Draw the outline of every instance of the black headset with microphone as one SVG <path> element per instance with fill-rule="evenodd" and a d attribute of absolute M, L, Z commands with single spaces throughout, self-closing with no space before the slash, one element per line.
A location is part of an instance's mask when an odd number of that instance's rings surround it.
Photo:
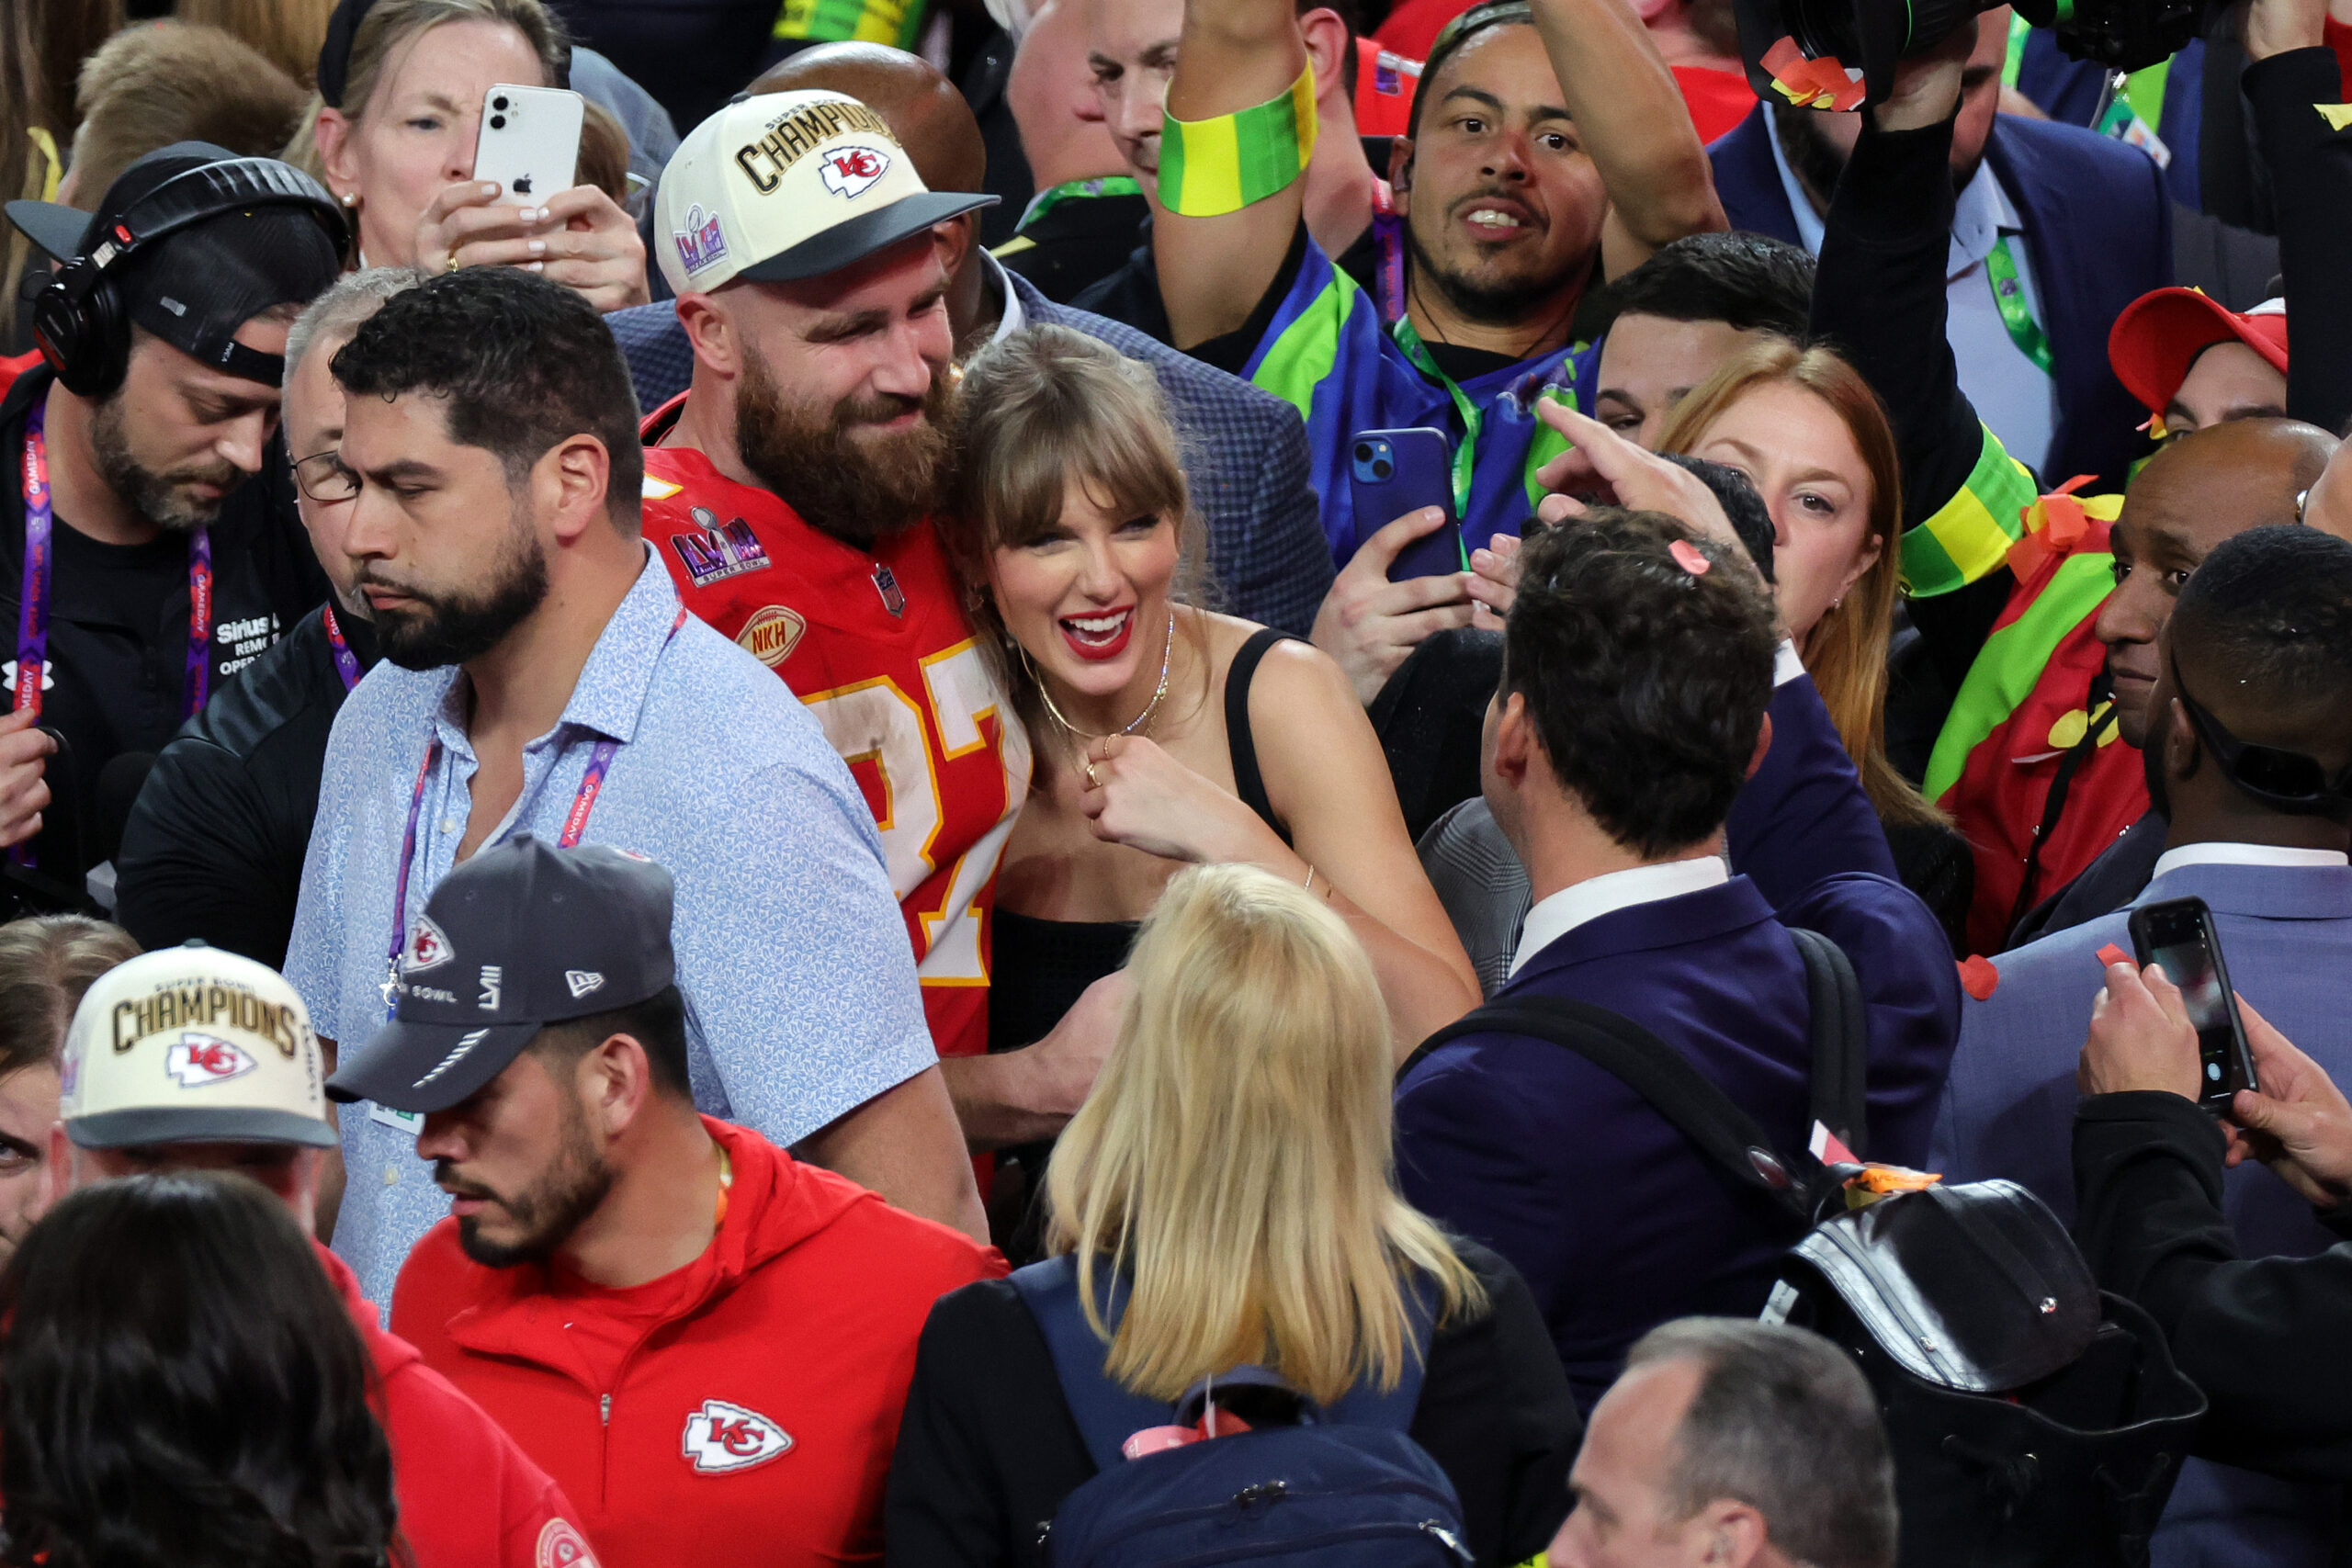
<path fill-rule="evenodd" d="M 262 206 L 292 206 L 311 213 L 341 255 L 349 234 L 342 210 L 322 186 L 302 171 L 276 159 L 241 156 L 202 164 L 168 178 L 116 216 L 86 253 L 63 263 L 33 299 L 32 328 L 37 347 L 68 390 L 85 398 L 104 397 L 119 386 L 126 370 L 130 344 L 130 313 L 115 281 L 127 262 L 170 234 L 214 217 Z M 194 356 L 216 368 L 241 374 L 266 369 L 270 358 L 224 337 Z"/>

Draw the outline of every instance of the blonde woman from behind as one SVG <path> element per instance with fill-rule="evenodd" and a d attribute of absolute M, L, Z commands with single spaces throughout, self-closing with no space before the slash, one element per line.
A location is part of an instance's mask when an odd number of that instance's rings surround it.
<path fill-rule="evenodd" d="M 1444 1470 L 1459 1495 L 1470 1548 L 1480 1564 L 1521 1562 L 1541 1550 L 1568 1507 L 1565 1479 L 1581 1428 L 1562 1370 L 1523 1281 L 1495 1254 L 1447 1236 L 1397 1195 L 1392 1168 L 1389 1087 L 1394 1067 L 1386 1014 L 1369 959 L 1339 914 L 1293 884 L 1247 863 L 1189 867 L 1171 879 L 1136 941 L 1120 1032 L 1091 1096 L 1066 1129 L 1047 1170 L 1049 1269 L 1071 1270 L 1111 1380 L 1162 1410 L 1204 1379 L 1257 1364 L 1328 1409 L 1351 1393 L 1393 1391 L 1412 1367 L 1421 1380 L 1408 1434 Z M 1044 1562 L 1037 1529 L 1098 1469 L 1065 1400 L 1045 1335 L 1015 1282 L 997 1280 L 953 1292 L 934 1307 L 923 1334 L 889 1484 L 885 1533 L 891 1564 L 1035 1564 Z M 1435 1325 L 1423 1363 L 1413 1326 L 1417 1302 L 1434 1307 Z"/>

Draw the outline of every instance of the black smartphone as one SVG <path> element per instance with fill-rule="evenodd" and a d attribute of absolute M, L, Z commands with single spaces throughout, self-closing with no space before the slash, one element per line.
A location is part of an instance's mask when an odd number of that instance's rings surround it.
<path fill-rule="evenodd" d="M 2235 1090 L 2258 1089 L 2255 1068 L 2211 911 L 2203 900 L 2193 897 L 2145 905 L 2131 913 L 2129 926 L 2139 964 L 2157 964 L 2181 992 L 2189 1021 L 2199 1032 L 2202 1108 L 2217 1115 L 2227 1112 Z"/>

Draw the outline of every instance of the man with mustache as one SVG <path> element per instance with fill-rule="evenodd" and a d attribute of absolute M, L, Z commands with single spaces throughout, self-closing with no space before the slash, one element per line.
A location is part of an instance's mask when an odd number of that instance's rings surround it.
<path fill-rule="evenodd" d="M 334 354 L 385 299 L 423 279 L 413 268 L 371 268 L 346 275 L 304 310 L 287 335 L 281 423 L 297 488 L 296 504 L 318 561 L 334 586 L 333 599 L 307 615 L 164 748 L 130 812 L 116 856 L 116 919 L 150 951 L 194 938 L 277 967 L 284 964 L 334 717 L 350 691 L 379 658 L 368 602 L 356 590 L 342 537 L 357 490 L 337 455 L 345 403 L 329 367 Z"/>
<path fill-rule="evenodd" d="M 1156 151 L 1154 243 L 1158 281 L 1176 345 L 1295 404 L 1306 421 L 1327 538 L 1340 571 L 1313 632 L 1369 704 L 1414 648 L 1437 630 L 1471 625 L 1469 550 L 1518 530 L 1542 492 L 1532 476 L 1566 445 L 1534 412 L 1542 400 L 1574 402 L 1589 357 L 1570 348 L 1587 293 L 1683 235 L 1726 227 L 1689 111 L 1636 14 L 1617 0 L 1491 0 L 1464 11 L 1437 39 L 1415 92 L 1408 134 L 1394 141 L 1370 276 L 1357 277 L 1322 242 L 1308 204 L 1317 140 L 1312 73 L 1293 4 L 1188 1 Z M 1420 427 L 1445 434 L 1449 505 L 1358 514 L 1354 453 L 1363 430 Z"/>
<path fill-rule="evenodd" d="M 679 974 L 697 1000 L 688 1053 L 698 1101 L 918 1213 L 980 1230 L 978 1201 L 927 1032 L 879 841 L 856 784 L 808 716 L 755 660 L 686 614 L 641 532 L 642 452 L 626 367 L 596 312 L 576 293 L 514 268 L 484 267 L 439 276 L 397 295 L 360 326 L 331 363 L 346 404 L 338 457 L 358 485 L 342 536 L 385 657 L 342 705 L 331 739 L 286 966 L 324 1038 L 344 1043 L 370 1035 L 402 986 L 493 1013 L 504 990 L 497 961 L 458 945 L 424 903 L 453 867 L 514 835 L 612 844 L 656 857 L 676 875 Z M 347 1186 L 332 1240 L 377 1299 L 443 1206 L 414 1154 L 415 1120 L 380 1103 L 342 1113 Z M 585 967 L 574 983 L 586 998 L 604 984 Z"/>
<path fill-rule="evenodd" d="M 334 1077 L 327 1093 L 422 1116 L 416 1147 L 452 1201 L 400 1275 L 391 1318 L 431 1365 L 487 1408 L 583 1506 L 589 1540 L 607 1563 L 807 1564 L 879 1561 L 882 1490 L 925 1315 L 939 1294 L 1004 1271 L 998 1255 L 943 1226 L 889 1209 L 853 1183 L 798 1161 L 752 1130 L 695 1111 L 684 1021 L 704 1003 L 672 949 L 673 880 L 661 864 L 601 845 L 561 850 L 526 834 L 486 850 L 443 882 L 424 913 L 467 967 L 500 977 L 493 1006 L 422 975 L 400 992 L 395 1015 Z"/>
<path fill-rule="evenodd" d="M 879 827 L 922 981 L 926 1017 L 968 1141 L 980 1150 L 1049 1134 L 1083 1096 L 1110 1031 L 1102 1010 L 1082 1007 L 1040 1047 L 987 1057 L 988 917 L 999 857 L 1029 784 L 1030 745 L 973 641 L 959 586 L 930 520 L 947 493 L 952 336 L 948 289 L 965 251 L 957 219 L 994 198 L 927 190 L 888 121 L 862 102 L 831 90 L 763 93 L 725 109 L 687 136 L 663 175 L 657 249 L 695 359 L 690 389 L 646 420 L 645 529 L 688 607 L 776 671 L 807 705 L 858 779 Z M 1023 324 L 1017 296 L 1010 294 L 999 334 Z"/>
<path fill-rule="evenodd" d="M 5 671 L 15 710 L 0 722 L 0 844 L 22 845 L 11 880 L 38 877 L 47 902 L 80 904 L 85 871 L 113 852 L 100 820 L 101 773 L 121 754 L 157 751 L 209 695 L 327 595 L 289 502 L 256 483 L 277 420 L 281 353 L 292 317 L 337 274 L 343 221 L 324 189 L 275 160 L 243 159 L 209 143 L 185 141 L 137 160 L 107 187 L 94 214 L 43 202 L 9 202 L 8 219 L 59 264 L 34 309 L 43 364 L 17 378 L 0 406 L 0 447 L 13 474 L 0 524 L 0 609 L 9 628 Z"/>

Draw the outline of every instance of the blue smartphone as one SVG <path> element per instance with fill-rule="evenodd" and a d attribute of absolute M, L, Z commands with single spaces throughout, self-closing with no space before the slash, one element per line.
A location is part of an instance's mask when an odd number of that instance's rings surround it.
<path fill-rule="evenodd" d="M 1356 434 L 1351 445 L 1351 490 L 1359 541 L 1406 513 L 1429 506 L 1442 509 L 1448 520 L 1432 533 L 1410 543 L 1392 565 L 1388 575 L 1393 581 L 1464 570 L 1467 557 L 1453 502 L 1450 446 L 1443 432 L 1430 427 L 1366 430 Z"/>

